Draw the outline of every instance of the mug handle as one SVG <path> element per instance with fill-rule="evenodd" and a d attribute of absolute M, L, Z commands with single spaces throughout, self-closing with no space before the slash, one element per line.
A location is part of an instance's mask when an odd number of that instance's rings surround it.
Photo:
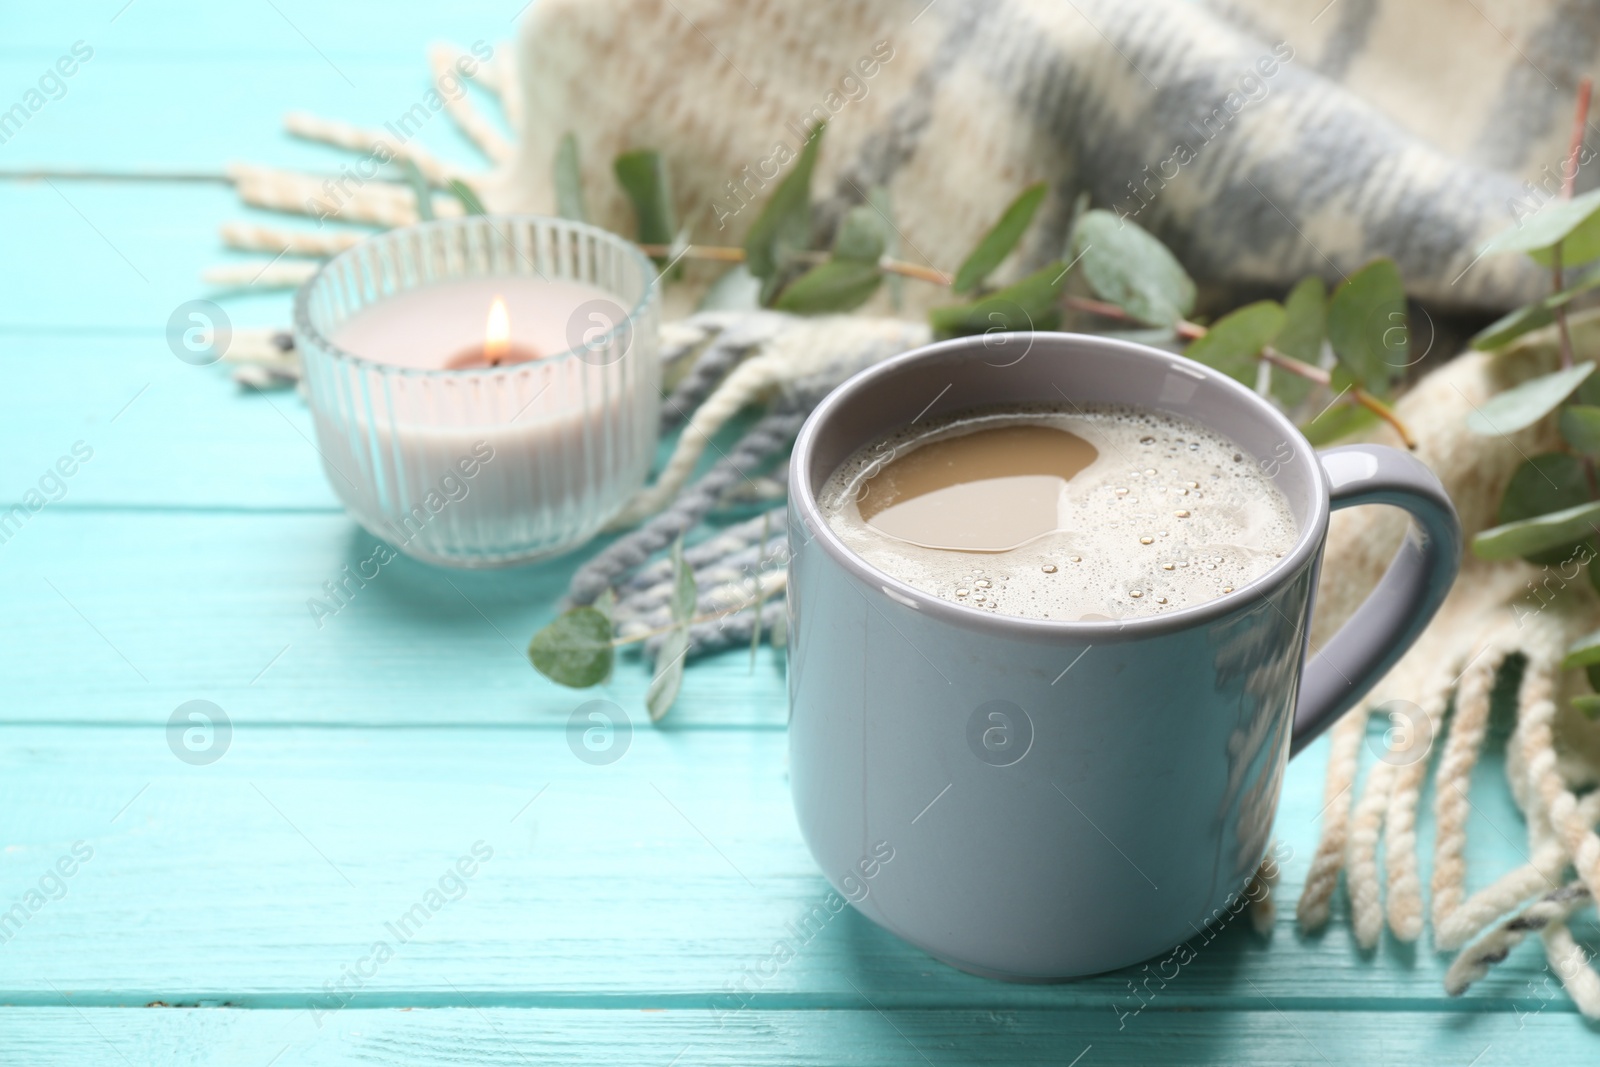
<path fill-rule="evenodd" d="M 1305 667 L 1292 732 L 1290 755 L 1296 755 L 1367 693 L 1409 649 L 1442 604 L 1459 570 L 1463 536 L 1455 509 L 1439 480 L 1423 463 L 1404 451 L 1377 445 L 1359 444 L 1322 451 L 1317 455 L 1329 484 L 1331 510 L 1367 504 L 1388 504 L 1406 509 L 1413 521 L 1401 547 L 1380 582 L 1350 618 Z"/>

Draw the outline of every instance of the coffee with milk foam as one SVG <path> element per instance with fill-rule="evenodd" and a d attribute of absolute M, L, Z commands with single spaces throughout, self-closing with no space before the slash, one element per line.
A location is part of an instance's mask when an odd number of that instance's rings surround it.
<path fill-rule="evenodd" d="M 1257 460 L 1216 431 L 1164 411 L 1104 405 L 1063 409 L 1051 406 L 981 409 L 945 415 L 916 423 L 857 451 L 827 481 L 818 499 L 826 519 L 848 548 L 882 572 L 936 597 L 983 611 L 1035 619 L 1109 620 L 1162 614 L 1224 596 L 1266 573 L 1293 545 L 1299 534 L 1288 501 Z"/>

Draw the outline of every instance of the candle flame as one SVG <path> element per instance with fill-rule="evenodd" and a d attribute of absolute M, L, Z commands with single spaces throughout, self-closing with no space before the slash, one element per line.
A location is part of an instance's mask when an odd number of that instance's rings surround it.
<path fill-rule="evenodd" d="M 492 303 L 487 320 L 483 354 L 485 362 L 491 366 L 496 366 L 504 360 L 510 348 L 510 337 L 509 318 L 504 298 L 497 295 Z"/>

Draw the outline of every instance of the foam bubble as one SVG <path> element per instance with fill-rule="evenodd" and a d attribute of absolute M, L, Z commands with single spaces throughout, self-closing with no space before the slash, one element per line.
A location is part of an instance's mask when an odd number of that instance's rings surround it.
<path fill-rule="evenodd" d="M 877 569 L 928 593 L 978 610 L 1030 618 L 1107 619 L 1156 615 L 1203 603 L 1240 587 L 1268 571 L 1294 544 L 1299 532 L 1286 498 L 1264 471 L 1224 435 L 1165 411 L 1090 404 L 1069 411 L 1044 405 L 963 412 L 914 424 L 855 453 L 828 479 L 818 497 L 822 512 L 846 545 Z M 863 521 L 856 505 L 868 479 L 896 456 L 935 441 L 1003 425 L 1049 425 L 1077 434 L 1096 446 L 1099 457 L 1068 483 L 1063 513 L 1066 527 L 1003 553 L 974 553 L 925 548 L 895 539 Z"/>

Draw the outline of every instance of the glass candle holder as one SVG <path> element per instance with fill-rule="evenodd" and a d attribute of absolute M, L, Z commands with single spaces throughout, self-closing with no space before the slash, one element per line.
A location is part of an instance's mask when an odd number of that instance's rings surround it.
<path fill-rule="evenodd" d="M 643 484 L 654 456 L 659 422 L 658 293 L 653 266 L 633 244 L 586 223 L 532 216 L 469 216 L 428 222 L 373 237 L 331 259 L 296 295 L 294 323 L 319 450 L 329 481 L 349 513 L 367 530 L 417 558 L 448 566 L 487 567 L 527 562 L 569 550 L 593 536 Z M 448 338 L 458 319 L 483 339 L 488 292 L 511 293 L 510 331 L 529 330 L 544 340 L 531 348 L 514 331 L 492 355 L 493 337 L 462 349 Z"/>

